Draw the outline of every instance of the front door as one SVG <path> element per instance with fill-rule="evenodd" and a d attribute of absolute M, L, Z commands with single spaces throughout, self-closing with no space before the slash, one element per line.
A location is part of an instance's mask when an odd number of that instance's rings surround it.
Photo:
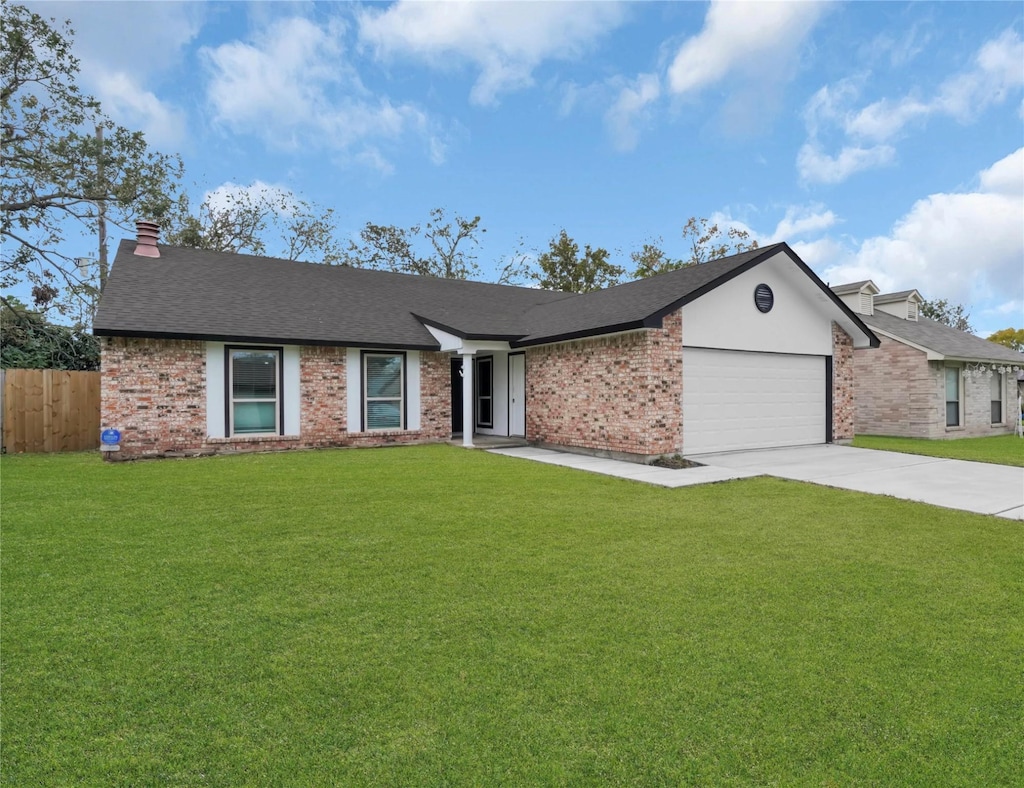
<path fill-rule="evenodd" d="M 517 353 L 509 356 L 509 436 L 526 437 L 526 427 L 525 368 L 525 354 Z"/>
<path fill-rule="evenodd" d="M 452 413 L 452 434 L 462 433 L 463 429 L 463 394 L 462 371 L 462 358 L 458 356 L 451 357 L 451 391 Z"/>

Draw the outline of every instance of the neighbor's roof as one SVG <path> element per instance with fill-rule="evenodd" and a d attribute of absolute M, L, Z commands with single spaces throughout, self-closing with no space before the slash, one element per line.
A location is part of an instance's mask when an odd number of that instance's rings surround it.
<path fill-rule="evenodd" d="M 780 251 L 788 254 L 814 281 L 819 281 L 784 243 L 586 294 L 574 294 L 459 280 L 453 280 L 174 247 L 161 246 L 159 259 L 134 256 L 135 240 L 122 241 L 93 325 L 97 335 L 427 349 L 440 347 L 423 323 L 467 339 L 496 339 L 523 346 L 660 325 L 662 317 Z M 820 285 L 840 310 L 873 341 L 877 341 L 866 326 L 835 295 Z"/>
<path fill-rule="evenodd" d="M 868 326 L 918 346 L 926 348 L 952 360 L 1000 362 L 1024 366 L 1024 355 L 1006 347 L 929 319 L 919 317 L 917 321 L 906 320 L 877 310 L 873 315 L 862 317 Z"/>
<path fill-rule="evenodd" d="M 863 281 L 854 282 L 831 287 L 831 290 L 838 295 L 844 295 L 862 291 L 866 285 L 871 285 L 877 294 L 878 289 L 871 280 L 861 280 Z"/>
<path fill-rule="evenodd" d="M 894 302 L 905 301 L 912 296 L 916 296 L 919 301 L 924 301 L 920 294 L 916 289 L 911 289 L 887 294 L 878 294 L 874 296 L 873 300 L 875 304 L 896 303 Z"/>

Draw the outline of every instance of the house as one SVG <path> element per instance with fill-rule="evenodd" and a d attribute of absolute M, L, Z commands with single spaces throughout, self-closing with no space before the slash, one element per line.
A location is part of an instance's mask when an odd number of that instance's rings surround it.
<path fill-rule="evenodd" d="M 1024 354 L 920 316 L 922 298 L 917 289 L 882 295 L 875 284 L 869 280 L 831 288 L 880 339 L 879 348 L 868 353 L 854 350 L 856 388 L 854 425 L 856 433 L 928 438 L 949 438 L 993 435 L 1014 432 L 1017 422 L 1017 375 L 1024 366 Z"/>
<path fill-rule="evenodd" d="M 475 435 L 517 436 L 535 444 L 641 461 L 668 454 L 824 443 L 853 437 L 853 350 L 879 344 L 873 332 L 784 243 L 592 293 L 576 294 L 160 246 L 155 225 L 140 225 L 138 240 L 122 241 L 97 311 L 93 332 L 102 339 L 102 427 L 121 431 L 119 458 L 330 446 L 365 446 L 448 440 L 459 435 L 471 446 Z"/>

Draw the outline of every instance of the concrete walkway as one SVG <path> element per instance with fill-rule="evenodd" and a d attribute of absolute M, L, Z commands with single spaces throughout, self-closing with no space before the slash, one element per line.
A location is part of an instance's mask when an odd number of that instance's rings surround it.
<path fill-rule="evenodd" d="M 923 502 L 945 507 L 1024 521 L 1024 468 L 871 450 L 831 444 L 789 448 L 702 455 L 692 458 L 703 466 L 676 470 L 530 447 L 493 449 L 493 453 L 533 460 L 672 488 L 763 475 L 767 475 Z"/>

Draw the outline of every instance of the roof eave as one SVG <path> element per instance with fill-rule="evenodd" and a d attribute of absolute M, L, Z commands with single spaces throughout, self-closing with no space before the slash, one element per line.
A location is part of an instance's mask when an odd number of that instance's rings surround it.
<path fill-rule="evenodd" d="M 425 351 L 439 351 L 441 346 L 437 343 L 379 342 L 359 340 L 292 338 L 287 337 L 205 333 L 142 331 L 103 328 L 94 328 L 93 334 L 98 337 L 144 338 L 167 340 L 184 340 L 218 342 L 237 342 L 251 344 L 262 344 L 322 346 L 414 350 Z"/>
<path fill-rule="evenodd" d="M 512 348 L 529 347 L 563 342 L 594 337 L 646 328 L 660 327 L 660 321 L 653 321 L 647 319 L 611 325 L 537 337 L 526 337 L 508 342 Z"/>

